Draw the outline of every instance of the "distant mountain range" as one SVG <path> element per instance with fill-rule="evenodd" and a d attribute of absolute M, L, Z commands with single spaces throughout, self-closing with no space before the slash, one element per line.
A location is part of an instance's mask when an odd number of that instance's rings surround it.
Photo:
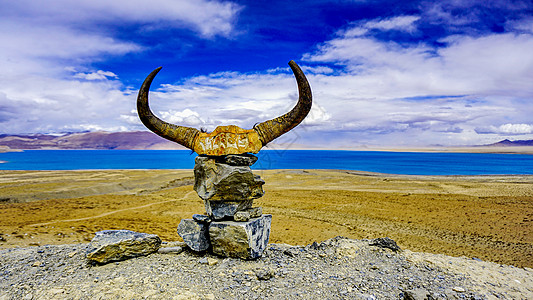
<path fill-rule="evenodd" d="M 533 146 L 533 140 L 521 140 L 511 141 L 507 139 L 495 143 L 486 145 L 483 146 L 496 147 L 508 147 L 513 146 L 511 147 L 520 146 Z"/>
<path fill-rule="evenodd" d="M 94 149 L 98 150 L 119 149 L 146 150 L 151 150 L 186 149 L 175 143 L 162 138 L 153 133 L 145 131 L 138 131 L 136 132 L 90 132 L 65 134 L 61 136 L 44 134 L 20 135 L 10 135 L 0 134 L 0 148 L 17 149 Z"/>
<path fill-rule="evenodd" d="M 138 131 L 134 132 L 93 132 L 71 133 L 60 135 L 41 134 L 21 135 L 12 135 L 0 134 L 0 152 L 12 149 L 94 149 L 99 150 L 120 149 L 143 150 L 161 150 L 186 149 L 180 145 L 162 138 L 151 132 L 145 131 Z M 533 146 L 533 140 L 523 140 L 511 141 L 506 139 L 496 143 L 487 145 L 482 145 L 477 147 L 500 147 L 523 146 Z"/>

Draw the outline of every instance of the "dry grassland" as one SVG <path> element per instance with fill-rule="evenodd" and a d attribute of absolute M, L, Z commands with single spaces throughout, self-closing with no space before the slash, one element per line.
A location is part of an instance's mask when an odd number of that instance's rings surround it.
<path fill-rule="evenodd" d="M 403 248 L 418 251 L 472 257 L 511 265 L 533 267 L 533 176 L 402 176 L 331 170 L 271 170 L 256 172 L 266 181 L 264 198 L 256 200 L 256 206 L 262 206 L 264 213 L 273 214 L 271 242 L 303 245 L 340 235 L 357 239 L 364 238 L 391 237 Z M 166 241 L 180 240 L 176 228 L 180 220 L 205 211 L 201 200 L 192 189 L 193 179 L 192 170 L 112 170 L 108 171 L 0 171 L 0 247 L 74 243 L 90 241 L 96 231 L 107 229 L 126 229 L 157 234 Z"/>

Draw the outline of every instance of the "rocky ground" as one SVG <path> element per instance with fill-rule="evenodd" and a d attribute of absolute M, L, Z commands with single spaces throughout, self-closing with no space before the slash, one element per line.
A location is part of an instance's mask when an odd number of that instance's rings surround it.
<path fill-rule="evenodd" d="M 533 299 L 533 269 L 501 265 L 469 258 L 457 258 L 441 255 L 403 251 L 394 251 L 381 245 L 374 245 L 376 240 L 356 240 L 338 237 L 303 247 L 283 244 L 270 244 L 262 257 L 252 261 L 217 257 L 206 253 L 198 254 L 186 249 L 182 252 L 166 254 L 159 253 L 103 265 L 92 265 L 84 258 L 89 244 L 53 245 L 24 248 L 5 249 L 0 251 L 0 299 Z M 162 247 L 176 246 L 168 243 Z"/>
<path fill-rule="evenodd" d="M 270 243 L 262 258 L 252 261 L 216 257 L 210 254 L 199 255 L 187 250 L 171 254 L 162 253 L 99 266 L 88 264 L 85 255 L 90 241 L 96 231 L 108 229 L 125 229 L 158 234 L 163 240 L 177 241 L 176 227 L 180 220 L 206 209 L 192 188 L 193 179 L 191 170 L 113 170 L 109 171 L 0 171 L 0 249 L 0 292 L 0 299 L 296 299 L 533 299 L 533 230 L 533 176 L 402 176 L 331 170 L 274 170 L 257 172 L 265 181 L 265 196 L 257 201 L 265 213 L 273 215 Z M 405 250 L 400 252 L 372 245 L 371 238 L 390 236 Z M 353 239 L 332 238 L 339 234 Z M 169 242 L 164 246 L 175 246 L 176 242 Z"/>

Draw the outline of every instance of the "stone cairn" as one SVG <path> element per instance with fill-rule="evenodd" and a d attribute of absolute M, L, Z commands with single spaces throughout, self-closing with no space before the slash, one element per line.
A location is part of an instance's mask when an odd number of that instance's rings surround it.
<path fill-rule="evenodd" d="M 137 110 L 141 121 L 149 129 L 162 137 L 182 145 L 198 154 L 194 170 L 195 178 L 195 190 L 204 201 L 206 210 L 206 215 L 195 214 L 191 219 L 183 219 L 177 227 L 178 233 L 192 250 L 200 252 L 211 249 L 213 253 L 221 256 L 254 259 L 260 257 L 268 244 L 272 215 L 263 215 L 261 207 L 253 207 L 253 200 L 261 197 L 264 193 L 262 187 L 264 182 L 260 177 L 253 174 L 250 167 L 257 161 L 257 157 L 250 153 L 258 153 L 262 147 L 299 125 L 310 111 L 312 104 L 312 96 L 309 84 L 303 72 L 293 60 L 288 63 L 294 73 L 298 86 L 299 96 L 298 101 L 292 110 L 279 117 L 256 124 L 252 129 L 243 129 L 235 125 L 219 126 L 212 132 L 207 132 L 194 128 L 167 123 L 153 114 L 148 103 L 148 97 L 150 85 L 161 67 L 151 72 L 141 86 L 137 100 Z"/>
<path fill-rule="evenodd" d="M 254 259 L 260 257 L 268 243 L 272 216 L 262 214 L 262 207 L 253 207 L 253 200 L 262 197 L 264 193 L 262 187 L 265 182 L 257 175 L 253 174 L 250 168 L 257 160 L 256 156 L 249 154 L 214 156 L 201 155 L 196 158 L 194 171 L 195 177 L 194 189 L 205 203 L 206 215 L 196 214 L 190 219 L 183 219 L 178 226 L 177 231 L 189 248 L 198 252 L 210 249 L 215 254 L 227 257 L 236 257 L 244 259 Z"/>

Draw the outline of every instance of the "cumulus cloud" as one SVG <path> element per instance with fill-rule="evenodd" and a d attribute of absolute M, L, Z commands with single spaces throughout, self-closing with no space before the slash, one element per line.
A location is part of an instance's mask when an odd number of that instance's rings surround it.
<path fill-rule="evenodd" d="M 486 139 L 480 135 L 482 128 L 489 128 L 491 133 L 523 135 L 531 134 L 529 124 L 507 124 L 496 128 L 486 125 L 510 118 L 524 122 L 528 121 L 533 113 L 533 109 L 529 103 L 533 92 L 533 51 L 533 35 L 525 33 L 495 33 L 476 36 L 455 34 L 440 40 L 439 45 L 419 43 L 405 44 L 390 40 L 382 41 L 370 29 L 385 31 L 401 27 L 393 24 L 403 24 L 412 32 L 419 18 L 413 17 L 408 19 L 373 20 L 352 24 L 353 27 L 341 30 L 335 38 L 318 45 L 317 50 L 304 55 L 303 59 L 314 64 L 335 64 L 343 67 L 343 72 L 326 76 L 314 76 L 312 85 L 315 90 L 328 91 L 317 94 L 317 98 L 336 99 L 324 102 L 324 107 L 335 121 L 333 127 L 356 133 L 370 142 L 377 138 L 369 136 L 369 132 L 380 134 L 383 141 L 387 136 L 397 140 L 406 139 L 416 144 L 415 133 L 421 136 L 426 135 L 425 143 L 461 144 L 467 141 L 473 143 Z"/>
<path fill-rule="evenodd" d="M 217 35 L 230 35 L 233 29 L 233 23 L 241 7 L 235 3 L 229 2 L 202 0 L 155 0 L 151 1 L 137 0 L 118 0 L 114 1 L 98 0 L 80 0 L 76 1 L 62 0 L 55 0 L 53 5 L 45 1 L 20 0 L 4 2 L 1 15 L 17 15 L 23 18 L 31 18 L 35 24 L 69 24 L 70 26 L 81 27 L 85 24 L 108 22 L 113 24 L 119 20 L 123 23 L 131 22 L 146 26 L 147 30 L 160 27 L 176 27 L 180 28 L 187 27 L 197 31 L 205 37 L 211 37 Z"/>
<path fill-rule="evenodd" d="M 506 123 L 508 124 L 503 124 L 499 126 L 492 126 L 476 128 L 476 132 L 482 134 L 493 134 L 514 135 L 518 135 L 529 134 L 533 133 L 533 124 L 518 124 Z"/>
<path fill-rule="evenodd" d="M 112 72 L 108 71 L 98 70 L 99 71 L 88 73 L 78 73 L 73 76 L 76 78 L 80 78 L 88 80 L 103 80 L 109 78 L 118 78 L 118 76 Z"/>
<path fill-rule="evenodd" d="M 124 126 L 119 120 L 121 114 L 128 114 L 135 106 L 135 96 L 121 91 L 122 87 L 121 83 L 116 80 L 105 79 L 97 81 L 83 81 L 71 79 L 58 79 L 42 76 L 29 76 L 23 80 L 10 82 L 7 94 L 9 98 L 6 102 L 10 109 L 17 112 L 17 117 L 5 120 L 1 124 L 3 133 L 50 133 L 86 130 L 93 128 L 100 130 L 122 130 Z"/>
<path fill-rule="evenodd" d="M 362 36 L 366 34 L 372 30 L 378 30 L 385 31 L 394 30 L 399 31 L 412 32 L 416 30 L 416 26 L 415 22 L 421 18 L 418 16 L 398 16 L 393 18 L 372 20 L 364 22 L 358 22 L 353 26 L 346 30 L 339 32 L 339 34 L 346 38 L 353 37 Z"/>
<path fill-rule="evenodd" d="M 198 113 L 187 108 L 182 111 L 177 111 L 173 110 L 160 112 L 161 117 L 170 123 L 186 126 L 193 126 L 197 127 L 205 123 L 200 117 Z"/>
<path fill-rule="evenodd" d="M 146 46 L 116 35 L 118 26 L 128 26 L 139 32 L 171 28 L 188 30 L 203 38 L 211 39 L 217 36 L 229 37 L 234 31 L 234 21 L 241 7 L 230 2 L 199 0 L 112 1 L 88 0 L 73 1 L 59 0 L 54 2 L 21 0 L 17 1 L 2 1 L 0 12 L 0 40 L 4 42 L 0 48 L 0 60 L 2 67 L 0 93 L 0 105 L 3 110 L 0 114 L 1 132 L 8 133 L 62 132 L 66 131 L 97 130 L 121 131 L 128 129 L 143 129 L 137 117 L 130 112 L 135 109 L 135 94 L 123 85 L 116 73 L 103 69 L 93 69 L 93 63 L 116 57 L 145 51 Z M 183 121 L 194 124 L 199 121 L 188 115 Z M 179 117 L 173 114 L 170 119 Z"/>
<path fill-rule="evenodd" d="M 498 26 L 504 15 L 508 18 L 513 19 L 519 19 L 528 16 L 530 13 L 531 2 L 527 0 L 515 0 L 511 1 L 505 0 L 495 0 L 491 1 L 477 0 L 462 1 L 452 0 L 443 0 L 439 1 L 421 1 L 422 15 L 426 23 L 444 26 L 442 27 L 451 32 L 463 32 L 467 31 L 470 33 L 475 34 L 491 27 Z"/>
<path fill-rule="evenodd" d="M 506 22 L 506 26 L 508 30 L 517 32 L 533 34 L 533 17 L 523 19 L 519 20 L 513 20 Z"/>
<path fill-rule="evenodd" d="M 252 128 L 255 123 L 264 121 L 278 116 L 290 110 L 297 100 L 297 86 L 294 78 L 285 71 L 284 73 L 271 74 L 243 74 L 235 72 L 225 72 L 201 76 L 192 77 L 176 85 L 165 84 L 159 89 L 151 93 L 151 107 L 160 114 L 161 118 L 173 118 L 177 121 L 186 121 L 184 117 L 197 117 L 196 124 L 200 124 L 210 131 L 217 126 L 233 124 L 245 128 Z"/>

